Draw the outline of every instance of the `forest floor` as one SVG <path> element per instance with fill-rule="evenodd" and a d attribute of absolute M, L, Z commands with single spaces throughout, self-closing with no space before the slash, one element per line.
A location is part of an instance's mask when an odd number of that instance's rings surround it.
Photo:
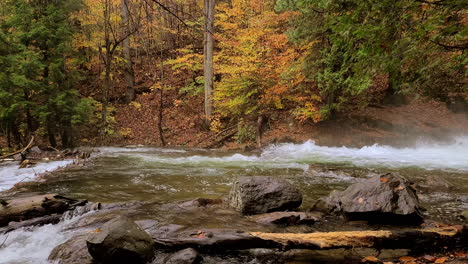
<path fill-rule="evenodd" d="M 335 146 L 344 145 L 358 147 L 375 144 L 386 144 L 396 146 L 405 146 L 413 144 L 421 140 L 444 140 L 456 135 L 468 134 L 468 113 L 453 113 L 443 103 L 421 99 L 417 99 L 403 105 L 375 105 L 347 114 L 338 115 L 335 119 L 314 124 L 310 123 L 300 124 L 286 112 L 278 112 L 270 116 L 262 141 L 263 145 L 275 143 L 291 142 L 300 143 L 311 139 L 320 145 Z M 96 139 L 85 139 L 82 143 L 95 145 L 161 145 L 157 127 L 158 113 L 157 103 L 159 99 L 152 94 L 141 94 L 133 104 L 116 104 L 115 118 L 116 122 L 114 127 L 117 136 L 111 137 L 103 142 Z M 177 95 L 173 95 L 164 103 L 163 127 L 165 139 L 168 147 L 205 147 L 211 145 L 217 133 L 210 131 L 203 126 L 203 102 L 201 97 L 194 97 L 189 100 L 178 100 Z M 224 149 L 255 149 L 255 141 L 239 144 L 235 139 L 231 138 L 217 146 Z"/>
<path fill-rule="evenodd" d="M 315 141 L 318 145 L 361 147 L 366 145 L 381 144 L 396 146 L 410 146 L 422 140 L 450 140 L 454 135 L 468 135 L 468 113 L 455 113 L 448 109 L 444 103 L 422 99 L 416 99 L 404 104 L 392 104 L 372 105 L 360 110 L 351 111 L 347 114 L 340 114 L 332 120 L 324 121 L 317 124 L 310 122 L 302 124 L 298 122 L 287 112 L 278 111 L 270 115 L 264 130 L 262 141 L 263 146 L 276 143 L 300 143 L 309 140 Z M 213 147 L 232 150 L 252 150 L 257 148 L 254 140 L 242 143 L 237 142 L 234 137 L 216 142 L 220 138 L 217 132 L 210 131 L 204 124 L 203 105 L 203 98 L 199 96 L 194 96 L 187 99 L 187 95 L 181 96 L 175 93 L 165 96 L 163 116 L 163 130 L 167 147 L 183 147 L 194 148 Z M 153 93 L 138 94 L 137 100 L 129 104 L 113 103 L 115 123 L 112 128 L 114 134 L 103 137 L 97 136 L 95 128 L 86 128 L 76 131 L 76 146 L 113 146 L 142 145 L 161 146 L 158 129 L 158 107 L 159 97 Z M 46 149 L 48 145 L 44 138 L 36 137 L 36 142 L 42 149 Z M 0 137 L 0 145 L 6 145 L 6 140 Z"/>

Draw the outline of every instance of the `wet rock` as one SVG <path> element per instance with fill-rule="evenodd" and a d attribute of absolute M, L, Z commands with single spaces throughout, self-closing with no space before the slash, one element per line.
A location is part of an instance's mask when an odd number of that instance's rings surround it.
<path fill-rule="evenodd" d="M 198 253 L 197 251 L 191 248 L 187 248 L 187 249 L 182 250 L 175 253 L 167 258 L 165 262 L 167 264 L 196 264 L 200 263 L 203 259 Z"/>
<path fill-rule="evenodd" d="M 296 187 L 284 180 L 272 177 L 254 176 L 256 177 L 241 177 L 234 184 L 229 195 L 228 202 L 231 207 L 245 215 L 266 213 L 276 211 L 293 210 L 299 207 L 302 202 L 302 194 Z"/>
<path fill-rule="evenodd" d="M 223 200 L 219 199 L 199 198 L 197 199 L 192 200 L 185 202 L 181 203 L 177 206 L 184 208 L 195 208 L 206 207 L 210 205 L 217 205 L 222 204 Z"/>
<path fill-rule="evenodd" d="M 332 191 L 329 195 L 325 197 L 319 198 L 316 202 L 312 207 L 311 211 L 315 211 L 320 212 L 327 214 L 329 214 L 337 211 L 340 200 L 340 192 L 336 191 Z"/>
<path fill-rule="evenodd" d="M 178 232 L 175 232 L 165 237 L 158 237 L 154 239 L 158 247 L 163 248 L 176 249 L 193 248 L 200 251 L 214 251 L 214 252 L 235 250 L 239 249 L 260 248 L 278 247 L 277 243 L 273 241 L 267 241 L 242 231 L 223 229 L 203 229 L 199 230 L 186 230 Z"/>
<path fill-rule="evenodd" d="M 427 177 L 425 182 L 417 185 L 418 189 L 425 191 L 449 191 L 453 189 L 454 188 L 453 184 L 452 184 L 443 178 L 439 176 L 438 176 L 431 175 Z"/>
<path fill-rule="evenodd" d="M 158 228 L 158 221 L 151 219 L 145 219 L 147 220 L 143 220 L 135 221 L 135 222 L 139 227 L 151 236 L 152 236 L 153 233 L 157 232 Z"/>
<path fill-rule="evenodd" d="M 148 232 L 153 238 L 157 238 L 162 239 L 173 236 L 178 232 L 184 229 L 186 227 L 185 226 L 174 224 L 169 224 L 171 225 L 166 225 L 158 227 L 155 229 Z"/>
<path fill-rule="evenodd" d="M 258 223 L 265 224 L 288 225 L 312 224 L 318 221 L 322 218 L 322 214 L 317 212 L 274 212 L 270 213 L 256 215 L 251 217 L 252 220 Z"/>
<path fill-rule="evenodd" d="M 42 152 L 42 151 L 38 146 L 34 146 L 28 150 L 30 151 L 29 152 L 37 154 L 41 154 Z"/>
<path fill-rule="evenodd" d="M 79 216 L 92 211 L 96 211 L 101 209 L 101 203 L 86 203 L 85 205 L 76 207 L 72 210 L 68 211 L 65 213 L 64 212 L 64 217 L 65 219 L 69 219 L 74 217 Z"/>
<path fill-rule="evenodd" d="M 103 224 L 102 231 L 94 234 L 86 240 L 88 251 L 94 259 L 104 264 L 109 263 L 115 264 L 134 263 L 145 263 L 153 258 L 153 247 L 154 243 L 150 236 L 131 220 L 125 217 L 120 217 Z"/>
<path fill-rule="evenodd" d="M 468 221 L 468 210 L 465 210 L 461 212 L 460 217 L 463 218 L 467 223 Z"/>
<path fill-rule="evenodd" d="M 410 225 L 422 223 L 421 208 L 415 190 L 411 187 L 410 182 L 403 177 L 391 174 L 386 174 L 378 177 L 374 177 L 352 185 L 345 190 L 341 192 L 334 194 L 334 197 L 329 199 L 331 201 L 339 200 L 335 205 L 346 217 L 349 220 L 363 220 L 372 223 L 399 224 L 405 224 Z"/>
<path fill-rule="evenodd" d="M 70 239 L 64 243 L 59 245 L 53 249 L 48 258 L 51 262 L 58 264 L 94 264 L 93 259 L 89 253 L 87 249 L 86 242 L 88 234 L 80 234 Z"/>
<path fill-rule="evenodd" d="M 464 203 L 468 203 L 468 195 L 460 195 L 457 199 L 458 202 Z"/>

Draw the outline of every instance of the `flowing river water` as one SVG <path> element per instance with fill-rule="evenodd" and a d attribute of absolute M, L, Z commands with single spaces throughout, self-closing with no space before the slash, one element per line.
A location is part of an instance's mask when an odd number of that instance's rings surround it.
<path fill-rule="evenodd" d="M 262 228 L 236 216 L 210 211 L 194 214 L 182 214 L 168 210 L 165 204 L 202 197 L 209 198 L 221 198 L 227 195 L 232 184 L 238 176 L 273 176 L 285 178 L 301 189 L 304 195 L 303 209 L 309 209 L 316 199 L 334 190 L 342 190 L 353 183 L 366 178 L 388 172 L 397 173 L 423 185 L 429 176 L 443 179 L 454 186 L 450 191 L 433 189 L 419 194 L 423 206 L 427 209 L 425 213 L 429 219 L 448 222 L 459 221 L 456 214 L 468 208 L 466 200 L 468 193 L 468 137 L 458 137 L 450 143 L 422 143 L 406 148 L 396 148 L 376 145 L 359 148 L 317 146 L 312 140 L 301 144 L 281 144 L 268 147 L 260 153 L 238 153 L 214 150 L 188 149 L 167 149 L 143 147 L 116 148 L 106 147 L 95 149 L 91 164 L 84 166 L 73 166 L 67 169 L 58 171 L 36 182 L 5 192 L 18 182 L 33 180 L 35 174 L 52 171 L 73 161 L 58 161 L 40 164 L 32 168 L 18 169 L 16 164 L 0 164 L 0 192 L 0 196 L 39 193 L 58 193 L 73 198 L 105 203 L 128 202 L 143 202 L 148 205 L 139 214 L 139 218 L 152 217 L 163 223 L 173 223 L 203 227 L 241 228 L 250 231 L 256 231 Z M 17 230 L 6 235 L 0 235 L 0 263 L 48 263 L 47 258 L 53 248 L 73 235 L 72 231 L 63 230 L 69 223 L 77 219 L 69 219 L 58 224 Z"/>

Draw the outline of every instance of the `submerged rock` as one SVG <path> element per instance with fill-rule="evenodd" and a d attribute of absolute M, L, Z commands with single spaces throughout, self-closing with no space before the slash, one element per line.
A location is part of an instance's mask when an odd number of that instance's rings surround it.
<path fill-rule="evenodd" d="M 263 214 L 252 216 L 252 220 L 258 223 L 265 224 L 287 225 L 308 224 L 312 224 L 318 221 L 322 218 L 322 214 L 317 212 L 274 212 L 270 213 Z"/>
<path fill-rule="evenodd" d="M 415 190 L 411 187 L 410 182 L 403 177 L 391 174 L 387 174 L 380 176 L 371 178 L 352 185 L 342 192 L 335 193 L 330 197 L 323 200 L 334 204 L 334 207 L 341 211 L 348 220 L 364 220 L 373 223 L 398 224 L 407 224 L 409 225 L 422 223 L 421 208 Z"/>
<path fill-rule="evenodd" d="M 188 249 L 181 250 L 168 257 L 165 262 L 165 264 L 197 264 L 202 262 L 203 258 L 199 255 L 197 251 L 191 248 L 186 248 Z"/>
<path fill-rule="evenodd" d="M 151 237 L 136 224 L 126 217 L 119 217 L 104 224 L 101 230 L 87 239 L 86 243 L 89 252 L 94 259 L 104 264 L 109 263 L 115 264 L 126 263 L 147 263 L 153 256 L 153 247 L 154 243 Z"/>
<path fill-rule="evenodd" d="M 228 202 L 231 207 L 245 215 L 258 214 L 286 210 L 293 210 L 299 207 L 302 202 L 302 194 L 298 189 L 287 181 L 272 177 L 254 176 L 256 177 L 242 177 L 235 182 L 228 197 Z"/>

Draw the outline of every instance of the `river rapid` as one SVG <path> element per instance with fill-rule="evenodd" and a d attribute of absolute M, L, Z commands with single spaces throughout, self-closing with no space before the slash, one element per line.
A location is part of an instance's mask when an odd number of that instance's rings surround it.
<path fill-rule="evenodd" d="M 201 197 L 210 198 L 221 198 L 227 195 L 232 184 L 238 176 L 273 176 L 285 178 L 301 189 L 304 195 L 303 209 L 309 209 L 315 200 L 333 190 L 342 190 L 351 184 L 366 178 L 388 172 L 397 173 L 408 178 L 418 184 L 424 185 L 428 177 L 439 177 L 450 183 L 454 188 L 421 192 L 419 196 L 429 219 L 448 222 L 459 221 L 457 215 L 461 210 L 468 209 L 468 204 L 461 197 L 468 195 L 468 136 L 455 138 L 451 143 L 420 143 L 408 148 L 398 148 L 376 145 L 358 148 L 318 146 L 312 140 L 301 144 L 280 144 L 267 147 L 260 153 L 239 153 L 215 150 L 189 149 L 166 149 L 146 147 L 130 147 L 126 148 L 106 147 L 94 149 L 91 163 L 85 166 L 73 166 L 64 170 L 59 170 L 39 180 L 34 176 L 72 164 L 71 160 L 43 163 L 31 168 L 17 169 L 17 164 L 9 163 L 0 166 L 0 197 L 37 193 L 58 193 L 73 198 L 105 203 L 127 202 L 143 202 L 148 205 L 138 217 L 155 216 L 162 223 L 172 223 L 208 227 L 241 227 L 254 231 L 263 228 L 248 223 L 244 220 L 214 212 L 205 212 L 206 215 L 182 215 L 165 211 L 164 204 Z M 17 230 L 6 235 L 0 235 L 0 263 L 48 263 L 47 258 L 53 248 L 73 236 L 73 231 L 64 231 L 76 218 L 63 221 L 58 224 Z M 10 190 L 17 182 L 22 182 L 21 186 Z"/>

